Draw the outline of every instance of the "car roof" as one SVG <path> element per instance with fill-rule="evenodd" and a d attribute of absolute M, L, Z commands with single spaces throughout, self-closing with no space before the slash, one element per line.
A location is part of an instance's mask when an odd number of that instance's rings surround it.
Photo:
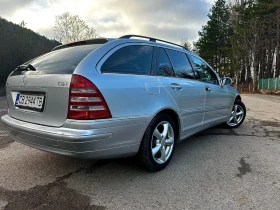
<path fill-rule="evenodd" d="M 105 44 L 109 42 L 114 42 L 117 44 L 128 43 L 140 43 L 155 44 L 158 46 L 164 47 L 165 48 L 169 48 L 186 52 L 196 55 L 195 53 L 189 50 L 183 46 L 167 41 L 151 37 L 144 36 L 140 35 L 125 35 L 119 38 L 98 38 L 83 40 L 78 41 L 65 44 L 57 46 L 51 50 L 53 51 L 65 48 L 83 45 L 100 44 Z"/>

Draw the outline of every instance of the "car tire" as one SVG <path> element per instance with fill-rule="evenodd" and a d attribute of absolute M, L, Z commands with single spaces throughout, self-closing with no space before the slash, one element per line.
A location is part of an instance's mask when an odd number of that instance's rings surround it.
<path fill-rule="evenodd" d="M 235 100 L 232 111 L 230 120 L 223 124 L 228 128 L 236 128 L 240 126 L 243 122 L 245 120 L 246 114 L 246 107 L 243 102 L 239 100 Z"/>
<path fill-rule="evenodd" d="M 176 139 L 177 139 L 177 129 L 174 122 L 170 116 L 166 114 L 159 114 L 152 120 L 147 128 L 143 137 L 137 157 L 139 162 L 142 167 L 150 171 L 158 171 L 166 167 L 169 163 L 172 158 L 174 152 Z"/>

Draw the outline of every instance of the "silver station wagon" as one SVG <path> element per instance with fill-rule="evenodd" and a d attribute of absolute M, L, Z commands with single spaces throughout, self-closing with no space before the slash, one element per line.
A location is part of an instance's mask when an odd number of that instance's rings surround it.
<path fill-rule="evenodd" d="M 136 156 L 142 166 L 151 171 L 157 171 L 164 168 L 170 161 L 177 143 L 198 132 L 222 123 L 229 128 L 235 128 L 242 124 L 246 115 L 246 109 L 238 92 L 232 87 L 230 78 L 221 79 L 213 69 L 202 59 L 194 53 L 178 45 L 166 41 L 153 38 L 135 35 L 127 35 L 116 39 L 109 39 L 101 38 L 76 42 L 56 47 L 51 52 L 38 57 L 19 66 L 9 75 L 6 85 L 7 97 L 9 109 L 7 115 L 2 116 L 2 121 L 7 127 L 11 137 L 21 143 L 41 150 L 72 157 L 93 159 L 116 158 L 132 156 Z"/>

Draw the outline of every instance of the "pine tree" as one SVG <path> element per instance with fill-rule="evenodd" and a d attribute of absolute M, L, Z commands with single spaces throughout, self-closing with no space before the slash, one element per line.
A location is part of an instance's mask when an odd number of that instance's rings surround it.
<path fill-rule="evenodd" d="M 201 31 L 199 31 L 199 40 L 194 44 L 197 49 L 199 54 L 203 58 L 211 65 L 221 74 L 230 71 L 230 55 L 231 45 L 230 38 L 232 34 L 232 30 L 230 22 L 230 15 L 229 8 L 225 0 L 217 0 L 213 6 L 208 14 L 209 20 L 205 26 L 203 26 Z"/>

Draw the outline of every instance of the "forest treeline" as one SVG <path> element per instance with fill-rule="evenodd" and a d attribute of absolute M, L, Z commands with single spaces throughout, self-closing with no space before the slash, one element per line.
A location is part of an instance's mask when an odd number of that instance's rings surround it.
<path fill-rule="evenodd" d="M 54 40 L 50 40 L 45 37 L 38 34 L 29 29 L 25 28 L 23 23 L 23 25 L 15 24 L 4 19 L 0 17 L 0 87 L 5 85 L 6 80 L 11 71 L 12 71 L 18 66 L 31 59 L 47 52 L 52 51 L 50 50 L 61 43 Z"/>
<path fill-rule="evenodd" d="M 280 0 L 217 0 L 212 7 L 208 15 L 209 20 L 199 33 L 199 40 L 194 43 L 194 47 L 199 54 L 216 69 L 219 74 L 223 76 L 231 76 L 237 83 L 248 82 L 254 82 L 254 89 L 257 89 L 257 83 L 260 78 L 272 78 L 280 76 Z"/>

